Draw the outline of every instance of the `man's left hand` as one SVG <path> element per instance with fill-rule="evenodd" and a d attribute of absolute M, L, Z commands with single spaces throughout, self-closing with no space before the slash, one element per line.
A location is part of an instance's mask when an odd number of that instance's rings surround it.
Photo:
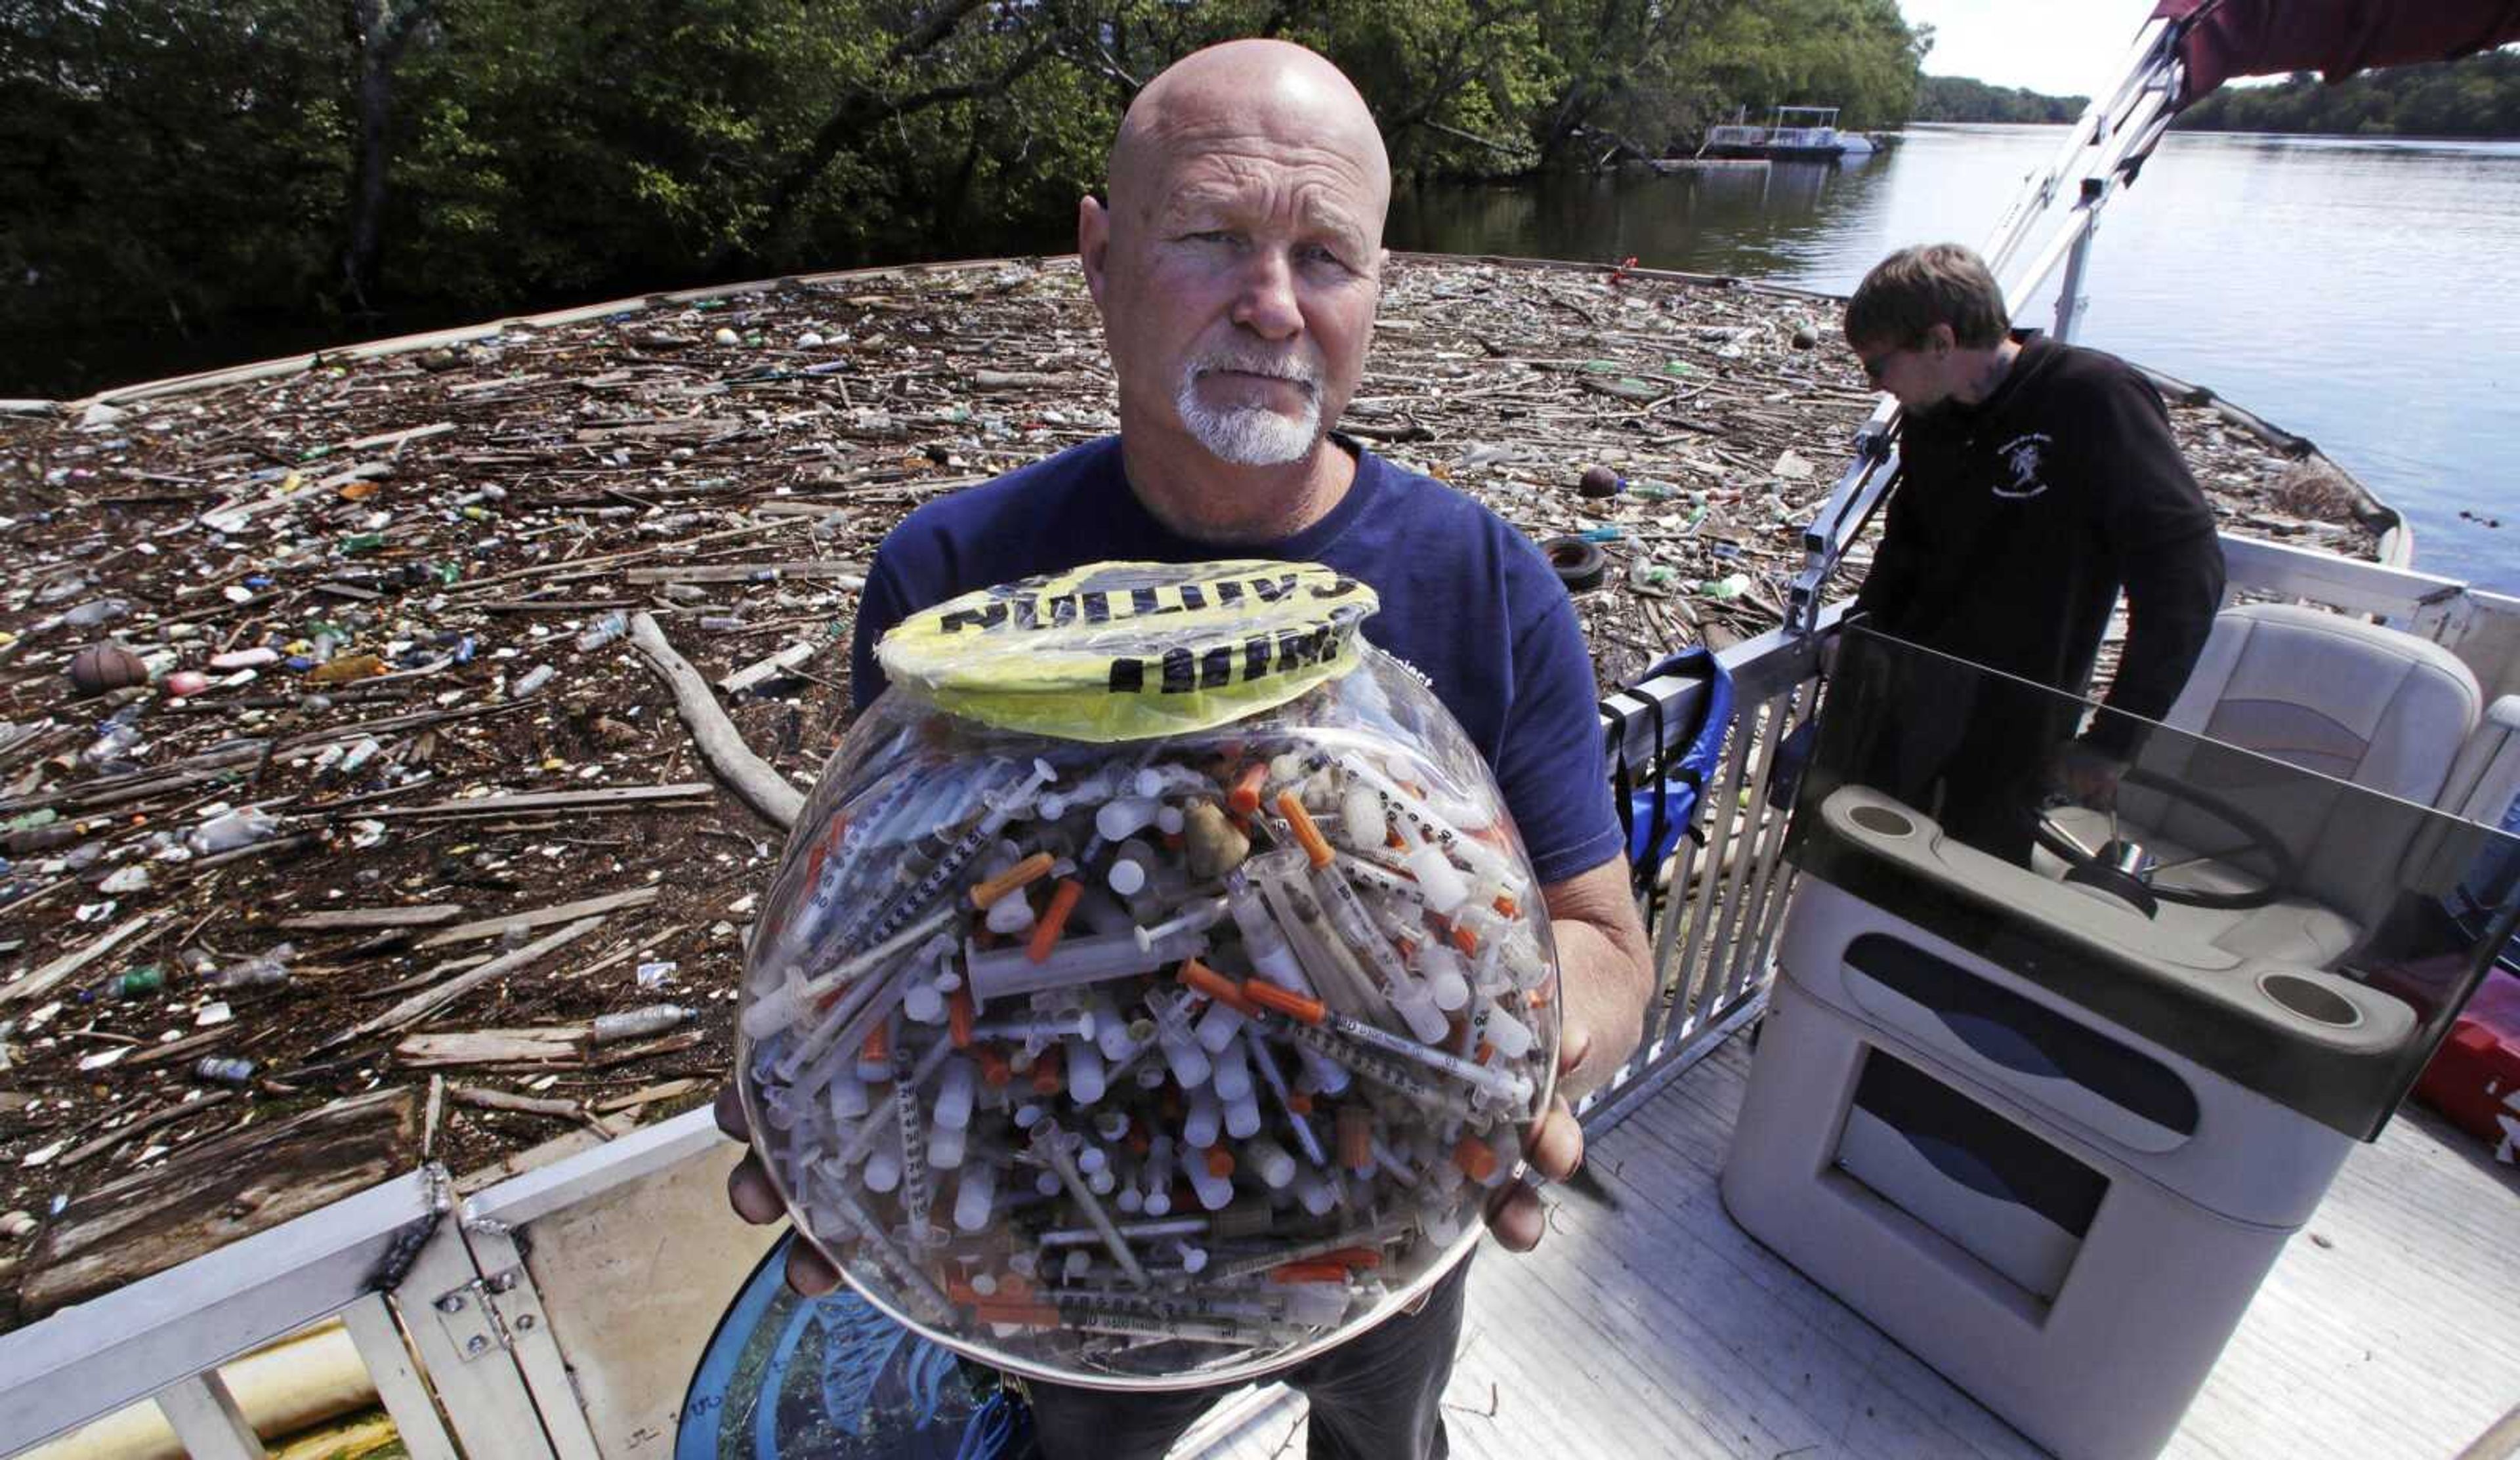
<path fill-rule="evenodd" d="M 1553 1094 L 1549 1109 L 1527 1137 L 1524 1157 L 1534 1172 L 1552 1182 L 1571 1178 L 1584 1160 L 1584 1139 L 1581 1128 L 1563 1092 Z M 1487 1207 L 1486 1219 L 1498 1242 L 1511 1252 L 1528 1252 L 1537 1246 L 1547 1227 L 1547 1210 L 1535 1185 L 1518 1178 L 1506 1184 Z M 1590 1043 L 1589 1035 L 1570 1026 L 1561 1034 L 1559 1076 L 1561 1083 L 1580 1063 Z"/>
<path fill-rule="evenodd" d="M 1584 1158 L 1584 1138 L 1570 1102 L 1603 1084 L 1636 1048 L 1642 1035 L 1644 1009 L 1653 986 L 1650 952 L 1622 857 L 1543 889 L 1561 967 L 1554 994 L 1561 1021 L 1556 1095 L 1526 1137 L 1524 1157 L 1535 1174 L 1554 1182 L 1572 1177 Z M 1515 1252 L 1530 1251 L 1546 1232 L 1546 1208 L 1536 1187 L 1518 1179 L 1507 1185 L 1487 1206 L 1487 1222 L 1502 1246 Z"/>

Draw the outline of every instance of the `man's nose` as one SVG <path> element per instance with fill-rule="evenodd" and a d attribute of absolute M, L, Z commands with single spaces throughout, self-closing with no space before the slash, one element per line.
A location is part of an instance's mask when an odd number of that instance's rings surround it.
<path fill-rule="evenodd" d="M 1304 321 L 1295 291 L 1294 269 L 1284 250 L 1265 247 L 1252 250 L 1243 270 L 1233 314 L 1234 322 L 1270 340 L 1288 339 L 1302 331 Z"/>

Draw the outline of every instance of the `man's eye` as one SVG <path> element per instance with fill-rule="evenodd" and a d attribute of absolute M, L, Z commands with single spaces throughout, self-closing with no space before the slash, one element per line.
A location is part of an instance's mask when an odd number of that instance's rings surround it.
<path fill-rule="evenodd" d="M 1331 245 L 1312 244 L 1299 250 L 1298 259 L 1308 267 L 1317 267 L 1344 273 L 1352 271 L 1341 251 Z"/>

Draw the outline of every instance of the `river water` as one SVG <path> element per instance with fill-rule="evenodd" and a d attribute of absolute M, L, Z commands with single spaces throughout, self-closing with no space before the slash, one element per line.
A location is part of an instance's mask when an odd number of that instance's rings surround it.
<path fill-rule="evenodd" d="M 2078 338 L 2214 390 L 2318 445 L 2414 523 L 2418 568 L 2520 592 L 2520 142 L 2466 144 L 2174 133 L 2102 216 Z M 2027 126 L 1918 126 L 1870 161 L 1658 177 L 1628 172 L 1508 188 L 1419 187 L 1396 199 L 1387 241 L 1399 248 L 1640 262 L 1845 292 L 1883 252 L 1918 241 L 1984 243 L 2023 176 L 2051 157 L 2064 129 Z M 2049 325 L 2053 290 L 2022 322 Z"/>

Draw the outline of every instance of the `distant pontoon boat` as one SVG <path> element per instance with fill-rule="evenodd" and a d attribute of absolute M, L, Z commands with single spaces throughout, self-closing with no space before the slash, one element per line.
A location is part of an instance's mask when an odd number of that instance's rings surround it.
<path fill-rule="evenodd" d="M 1860 133 L 1841 133 L 1836 126 L 1839 108 L 1778 107 L 1768 125 L 1748 124 L 1737 115 L 1735 122 L 1710 127 L 1699 155 L 1718 157 L 1755 157 L 1778 160 L 1834 160 L 1848 155 L 1868 155 L 1875 149 L 1871 139 Z"/>

